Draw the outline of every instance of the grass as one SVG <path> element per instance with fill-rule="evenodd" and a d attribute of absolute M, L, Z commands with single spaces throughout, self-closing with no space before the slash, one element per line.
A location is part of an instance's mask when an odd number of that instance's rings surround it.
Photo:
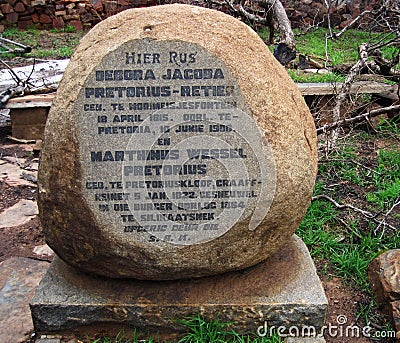
<path fill-rule="evenodd" d="M 301 54 L 313 56 L 325 60 L 327 51 L 330 61 L 330 65 L 335 66 L 341 64 L 348 64 L 358 60 L 358 48 L 361 43 L 367 43 L 372 44 L 377 42 L 382 38 L 382 34 L 351 29 L 345 32 L 340 38 L 332 40 L 332 39 L 326 40 L 325 37 L 329 36 L 329 30 L 325 28 L 318 28 L 303 35 L 299 30 L 295 30 L 296 40 L 297 52 Z M 385 47 L 381 50 L 385 58 L 392 58 L 396 51 L 396 47 Z M 388 36 L 386 40 L 394 37 Z"/>
<path fill-rule="evenodd" d="M 15 28 L 7 28 L 3 34 L 3 37 L 31 47 L 32 51 L 22 56 L 29 58 L 49 58 L 53 59 L 62 58 L 69 58 L 80 39 L 84 34 L 84 32 L 75 32 L 75 28 L 71 26 L 67 26 L 66 28 L 59 30 L 54 29 L 49 31 L 39 30 L 34 27 L 30 28 L 29 30 L 21 31 Z M 4 58 L 11 58 L 21 53 L 3 53 L 0 55 Z M 5 51 L 5 48 L 0 48 L 0 51 Z"/>
<path fill-rule="evenodd" d="M 282 341 L 276 334 L 271 337 L 266 336 L 264 337 L 254 337 L 243 335 L 239 335 L 233 330 L 229 328 L 230 323 L 224 323 L 217 320 L 205 321 L 199 314 L 197 316 L 180 321 L 184 325 L 190 330 L 183 338 L 179 340 L 179 343 L 203 343 L 209 342 L 222 343 L 226 342 L 239 343 L 278 343 Z"/>
<path fill-rule="evenodd" d="M 294 30 L 296 42 L 296 47 L 297 53 L 311 57 L 324 65 L 327 59 L 327 67 L 334 67 L 343 64 L 351 65 L 358 60 L 358 49 L 361 43 L 365 43 L 372 44 L 377 42 L 383 37 L 382 33 L 375 33 L 351 29 L 347 31 L 340 37 L 336 39 L 325 39 L 331 34 L 327 28 L 317 28 L 304 33 L 297 29 Z M 292 79 L 297 82 L 340 82 L 344 81 L 344 76 L 335 73 L 323 74 L 312 74 L 293 69 L 289 69 L 289 73 Z M 384 57 L 390 59 L 397 53 L 396 47 L 391 46 L 381 48 Z M 262 28 L 258 33 L 262 39 L 266 40 L 269 34 L 267 28 Z M 387 41 L 395 36 L 385 35 L 385 41 Z M 273 46 L 269 48 L 273 51 Z"/>
<path fill-rule="evenodd" d="M 398 142 L 400 138 L 400 133 L 397 126 L 389 122 L 383 122 L 378 128 L 378 134 L 367 134 L 363 132 L 352 136 L 343 141 L 327 156 L 321 156 L 319 166 L 318 180 L 315 187 L 314 195 L 326 194 L 340 203 L 349 203 L 363 210 L 380 215 L 379 220 L 375 221 L 349 209 L 340 210 L 331 202 L 323 198 L 317 199 L 312 202 L 304 219 L 297 232 L 309 248 L 313 258 L 325 262 L 327 272 L 342 278 L 348 285 L 366 293 L 370 295 L 370 287 L 367 275 L 367 267 L 374 258 L 384 251 L 391 249 L 400 248 L 400 232 L 378 223 L 384 219 L 394 227 L 400 227 L 400 210 L 393 207 L 400 199 L 400 150 Z M 377 139 L 388 145 L 383 148 L 365 151 L 366 146 L 374 146 Z M 391 209 L 393 210 L 386 218 L 385 214 Z"/>
<path fill-rule="evenodd" d="M 229 328 L 230 323 L 225 323 L 218 320 L 213 320 L 207 321 L 200 314 L 192 317 L 177 321 L 186 327 L 188 332 L 177 342 L 180 343 L 244 343 L 281 343 L 282 341 L 278 335 L 259 337 L 255 335 L 239 335 L 233 330 Z M 119 333 L 113 338 L 106 336 L 93 340 L 87 338 L 86 343 L 136 343 L 140 342 L 153 343 L 157 341 L 152 338 L 149 338 L 145 340 L 139 338 L 134 328 L 132 338 L 130 338 L 123 332 Z"/>
<path fill-rule="evenodd" d="M 366 193 L 366 197 L 367 201 L 378 205 L 379 209 L 388 210 L 400 196 L 400 149 L 392 149 L 388 150 L 379 150 L 378 155 L 378 164 L 376 169 L 377 173 L 374 176 L 373 180 L 377 188 L 375 191 Z"/>
<path fill-rule="evenodd" d="M 87 339 L 87 342 L 94 343 L 137 343 L 142 342 L 144 341 L 136 336 L 136 332 L 134 330 L 134 337 L 132 338 L 128 338 L 123 331 L 121 331 L 113 338 L 106 336 L 93 340 Z M 156 341 L 151 338 L 145 341 L 148 343 L 155 343 Z"/>
<path fill-rule="evenodd" d="M 333 73 L 325 73 L 327 74 L 319 73 L 304 73 L 303 71 L 294 69 L 288 69 L 288 72 L 290 76 L 295 82 L 304 83 L 316 83 L 320 82 L 331 83 L 342 82 L 345 80 L 345 76 L 337 75 Z"/>

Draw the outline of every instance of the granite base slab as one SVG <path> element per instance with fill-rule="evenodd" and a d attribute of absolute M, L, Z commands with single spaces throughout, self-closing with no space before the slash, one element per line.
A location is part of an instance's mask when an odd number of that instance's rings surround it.
<path fill-rule="evenodd" d="M 248 269 L 199 279 L 171 281 L 148 281 L 112 279 L 85 274 L 73 268 L 56 258 L 39 286 L 30 305 L 35 329 L 37 333 L 94 331 L 104 329 L 116 331 L 135 327 L 138 331 L 158 335 L 173 335 L 185 332 L 185 328 L 176 320 L 200 314 L 206 320 L 214 319 L 234 323 L 230 326 L 240 334 L 256 334 L 259 327 L 284 326 L 314 326 L 317 330 L 323 326 L 327 307 L 327 300 L 322 286 L 307 248 L 300 238 L 294 235 L 288 243 L 266 261 Z"/>

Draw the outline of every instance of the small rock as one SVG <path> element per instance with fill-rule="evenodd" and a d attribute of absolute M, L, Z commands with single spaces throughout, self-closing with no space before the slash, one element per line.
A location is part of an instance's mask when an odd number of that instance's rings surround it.
<path fill-rule="evenodd" d="M 375 294 L 378 303 L 382 305 L 383 311 L 389 318 L 391 320 L 392 324 L 396 331 L 400 331 L 400 249 L 393 249 L 381 254 L 371 262 L 368 268 L 368 274 L 372 289 Z"/>
<path fill-rule="evenodd" d="M 13 13 L 8 13 L 6 16 L 6 20 L 11 23 L 15 24 L 18 23 L 18 19 L 19 17 L 18 13 L 12 12 Z"/>
<path fill-rule="evenodd" d="M 394 249 L 381 254 L 371 262 L 368 269 L 368 273 L 372 289 L 376 294 L 378 302 L 382 302 L 400 300 L 400 249 Z"/>
<path fill-rule="evenodd" d="M 19 2 L 14 6 L 14 11 L 17 12 L 24 12 L 26 9 L 23 3 Z"/>
<path fill-rule="evenodd" d="M 33 7 L 38 6 L 44 6 L 46 5 L 46 1 L 44 0 L 35 0 L 31 2 L 31 4 Z"/>
<path fill-rule="evenodd" d="M 37 140 L 33 147 L 33 151 L 36 152 L 40 151 L 42 148 L 42 140 Z"/>
<path fill-rule="evenodd" d="M 57 11 L 55 12 L 55 16 L 63 16 L 67 14 L 65 10 L 61 11 Z"/>
<path fill-rule="evenodd" d="M 5 14 L 11 13 L 15 11 L 14 10 L 12 6 L 8 3 L 6 3 L 1 5 L 1 12 Z"/>
<path fill-rule="evenodd" d="M 25 163 L 26 161 L 26 159 L 14 157 L 12 156 L 6 156 L 2 157 L 2 159 L 11 163 L 16 164 L 21 164 L 21 165 Z"/>
<path fill-rule="evenodd" d="M 61 17 L 55 17 L 57 18 L 53 18 L 53 27 L 59 29 L 64 28 L 65 24 L 63 18 Z M 40 149 L 36 149 L 40 151 L 41 147 Z"/>
<path fill-rule="evenodd" d="M 46 244 L 40 246 L 36 246 L 33 250 L 34 253 L 39 256 L 53 256 L 54 254 L 53 250 Z"/>
<path fill-rule="evenodd" d="M 11 227 L 22 225 L 32 219 L 36 215 L 38 214 L 38 210 L 37 203 L 33 201 L 23 199 L 13 206 L 0 213 L 0 228 Z"/>
<path fill-rule="evenodd" d="M 28 181 L 35 183 L 37 183 L 37 177 L 35 175 L 31 174 L 29 174 L 23 171 L 21 175 L 21 178 Z"/>
<path fill-rule="evenodd" d="M 52 21 L 51 17 L 46 14 L 42 13 L 43 14 L 40 14 L 39 18 L 41 23 L 46 24 L 50 24 Z"/>
<path fill-rule="evenodd" d="M 74 26 L 77 31 L 79 31 L 83 29 L 83 28 L 82 24 L 80 20 L 72 20 L 70 23 L 70 25 Z"/>
<path fill-rule="evenodd" d="M 21 168 L 18 166 L 14 164 L 10 163 L 6 163 L 4 164 L 0 164 L 0 180 L 1 180 L 11 186 L 36 186 L 35 184 L 25 179 L 21 179 Z M 28 171 L 24 172 L 31 175 L 35 177 L 35 180 L 37 177 L 37 173 L 36 171 L 32 172 L 26 172 Z"/>
<path fill-rule="evenodd" d="M 42 335 L 37 341 L 36 339 L 36 343 L 59 343 L 61 342 L 61 338 L 50 335 Z"/>
<path fill-rule="evenodd" d="M 37 13 L 33 13 L 31 16 L 33 22 L 36 24 L 40 22 L 39 15 Z"/>

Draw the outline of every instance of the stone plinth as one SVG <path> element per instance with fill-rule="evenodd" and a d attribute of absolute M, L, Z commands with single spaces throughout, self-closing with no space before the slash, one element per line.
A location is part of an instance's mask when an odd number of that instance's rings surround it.
<path fill-rule="evenodd" d="M 232 328 L 240 333 L 257 333 L 257 329 L 266 322 L 268 326 L 315 326 L 316 330 L 323 326 L 327 305 L 327 300 L 307 248 L 297 236 L 293 236 L 287 245 L 266 261 L 245 270 L 192 280 L 164 281 L 148 281 L 113 279 L 90 276 L 70 267 L 59 259 L 55 260 L 41 283 L 31 304 L 32 314 L 36 332 L 40 333 L 51 332 L 75 331 L 87 333 L 90 327 L 100 329 L 105 328 L 117 331 L 123 328 L 131 330 L 133 326 L 143 332 L 164 335 L 184 332 L 185 328 L 175 321 L 199 313 L 206 319 L 218 319 L 223 322 L 233 322 Z"/>

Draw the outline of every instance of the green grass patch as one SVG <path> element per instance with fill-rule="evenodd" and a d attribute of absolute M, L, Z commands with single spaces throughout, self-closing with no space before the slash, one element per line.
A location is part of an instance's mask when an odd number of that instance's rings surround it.
<path fill-rule="evenodd" d="M 354 285 L 358 288 L 364 291 L 369 291 L 369 286 L 367 274 L 367 268 L 370 262 L 383 251 L 400 247 L 400 237 L 399 233 L 388 234 L 383 237 L 374 236 L 371 232 L 364 234 L 357 229 L 357 222 L 350 223 L 349 227 L 345 230 L 339 227 L 337 219 L 338 212 L 330 202 L 323 200 L 317 200 L 312 202 L 306 216 L 297 231 L 297 233 L 303 240 L 310 250 L 311 256 L 315 259 L 322 259 L 328 261 L 331 269 L 336 275 L 344 278 L 344 280 Z"/>
<path fill-rule="evenodd" d="M 337 39 L 330 39 L 326 40 L 326 38 L 330 33 L 328 29 L 324 28 L 316 28 L 318 29 L 308 31 L 307 33 L 303 34 L 298 30 L 294 30 L 295 33 L 297 53 L 314 56 L 325 60 L 327 52 L 331 61 L 331 65 L 334 66 L 341 64 L 353 63 L 358 60 L 358 49 L 361 43 L 365 43 L 372 44 L 376 43 L 386 36 L 386 42 L 395 36 L 394 35 L 390 35 L 357 30 L 351 29 L 345 32 L 342 36 Z M 384 57 L 388 58 L 392 58 L 396 51 L 396 47 L 383 47 L 382 50 Z"/>
<path fill-rule="evenodd" d="M 290 69 L 288 69 L 288 72 L 293 81 L 301 83 L 333 83 L 342 82 L 345 80 L 345 76 L 337 75 L 333 73 L 325 73 L 327 74 L 319 73 L 306 73 L 300 70 Z"/>
<path fill-rule="evenodd" d="M 384 136 L 389 134 L 390 135 L 394 135 L 399 141 L 400 139 L 400 126 L 398 122 L 397 123 L 393 120 L 381 119 L 376 129 L 380 134 Z"/>
<path fill-rule="evenodd" d="M 55 29 L 57 28 L 50 29 L 50 32 L 57 33 L 72 33 L 76 32 L 76 28 L 75 27 L 71 25 L 69 25 L 65 26 L 66 27 L 59 29 Z"/>
<path fill-rule="evenodd" d="M 378 155 L 378 164 L 376 168 L 376 172 L 373 176 L 373 181 L 376 187 L 376 191 L 368 192 L 366 194 L 366 200 L 371 203 L 378 205 L 379 209 L 389 209 L 400 196 L 400 149 L 387 150 L 389 149 L 380 149 Z"/>
<path fill-rule="evenodd" d="M 344 279 L 347 283 L 365 292 L 370 292 L 367 274 L 367 267 L 374 258 L 384 251 L 400 247 L 400 231 L 387 229 L 382 233 L 383 226 L 377 230 L 378 223 L 366 218 L 350 209 L 339 210 L 332 202 L 320 197 L 312 202 L 302 223 L 297 231 L 308 247 L 313 258 L 326 262 L 328 272 Z M 326 194 L 341 204 L 348 203 L 373 213 L 384 213 L 391 208 L 400 196 L 400 148 L 390 149 L 386 148 L 371 152 L 368 158 L 358 152 L 365 146 L 365 141 L 378 138 L 364 133 L 347 139 L 328 154 L 320 157 L 318 180 L 315 186 L 314 195 Z M 399 218 L 398 212 L 387 219 L 391 221 L 392 226 L 398 227 L 399 223 L 394 221 Z M 386 142 L 389 138 L 380 136 Z"/>
<path fill-rule="evenodd" d="M 319 170 L 319 174 L 323 178 L 335 178 L 351 182 L 357 185 L 364 186 L 368 180 L 367 177 L 369 170 L 364 168 L 360 165 L 355 163 L 358 158 L 355 151 L 355 143 L 350 140 L 345 144 L 340 145 L 337 149 L 330 152 L 328 156 L 325 156 L 320 159 Z"/>
<path fill-rule="evenodd" d="M 387 209 L 391 207 L 397 198 L 398 199 L 400 196 L 400 180 L 396 180 L 394 183 L 383 184 L 379 190 L 374 192 L 370 192 L 366 194 L 366 200 L 372 203 L 377 204 L 380 209 Z"/>
<path fill-rule="evenodd" d="M 365 235 L 359 232 L 358 233 L 350 232 L 350 233 L 346 241 L 344 241 L 340 249 L 333 251 L 330 259 L 338 275 L 343 277 L 348 281 L 354 284 L 360 289 L 369 293 L 369 285 L 367 273 L 367 268 L 371 261 L 381 253 L 389 249 L 396 249 L 400 247 L 400 237 L 398 233 L 395 233 L 391 235 L 385 235 L 383 238 L 375 236 L 371 233 Z"/>
<path fill-rule="evenodd" d="M 179 343 L 206 343 L 210 342 L 221 343 L 229 342 L 236 343 L 278 343 L 282 342 L 278 335 L 259 337 L 238 334 L 233 330 L 229 328 L 230 323 L 225 323 L 217 320 L 205 321 L 199 314 L 197 316 L 180 321 L 179 322 L 186 326 L 189 331 L 183 338 L 179 340 Z"/>
<path fill-rule="evenodd" d="M 198 315 L 180 320 L 176 321 L 182 324 L 186 327 L 188 332 L 177 343 L 259 343 L 281 343 L 283 342 L 279 336 L 275 333 L 271 336 L 259 337 L 256 334 L 252 335 L 240 335 L 233 330 L 229 328 L 230 323 L 225 323 L 218 320 L 205 320 L 201 315 Z M 113 338 L 106 336 L 92 340 L 88 339 L 85 343 L 137 343 L 141 342 L 152 343 L 159 341 L 152 338 L 144 339 L 139 337 L 134 329 L 132 338 L 127 338 L 127 335 L 123 332 L 121 332 Z"/>
<path fill-rule="evenodd" d="M 334 225 L 337 215 L 337 211 L 332 204 L 323 200 L 314 200 L 311 204 L 303 221 L 297 231 L 297 233 L 303 240 L 310 249 L 311 257 L 318 259 L 328 259 L 333 250 L 334 251 L 341 247 L 340 242 L 341 238 L 339 234 L 331 230 L 330 226 Z"/>
<path fill-rule="evenodd" d="M 304 33 L 297 29 L 294 30 L 295 35 L 297 55 L 301 54 L 314 58 L 322 64 L 328 59 L 327 66 L 332 67 L 343 64 L 353 65 L 358 59 L 358 48 L 362 43 L 373 44 L 381 40 L 388 41 L 395 36 L 384 33 L 375 33 L 351 29 L 347 31 L 340 37 L 336 39 L 325 39 L 330 35 L 330 31 L 325 28 L 318 28 Z M 345 76 L 334 74 L 307 74 L 299 70 L 289 69 L 289 74 L 294 81 L 303 83 L 308 82 L 344 82 Z M 393 46 L 388 47 L 383 47 L 381 50 L 385 58 L 391 59 L 397 54 L 397 48 Z M 265 41 L 269 38 L 269 31 L 266 27 L 257 31 L 261 38 Z M 269 46 L 270 51 L 274 50 L 274 46 Z"/>
<path fill-rule="evenodd" d="M 69 58 L 72 54 L 76 46 L 85 33 L 81 31 L 75 33 L 75 28 L 67 26 L 66 28 L 59 30 L 54 29 L 49 31 L 39 30 L 36 28 L 32 28 L 28 30 L 20 31 L 15 28 L 7 28 L 3 34 L 3 37 L 31 47 L 32 51 L 29 53 L 23 54 L 24 57 L 33 58 L 53 59 L 64 58 Z M 0 55 L 4 58 L 11 58 L 22 53 L 2 53 Z M 0 48 L 0 51 L 7 51 L 3 48 Z"/>

